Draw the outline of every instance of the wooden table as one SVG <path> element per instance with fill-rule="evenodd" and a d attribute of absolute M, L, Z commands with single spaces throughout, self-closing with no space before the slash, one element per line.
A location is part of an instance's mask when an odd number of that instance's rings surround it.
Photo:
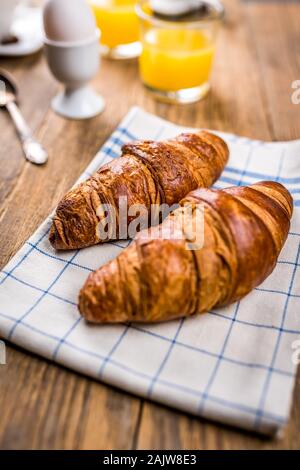
<path fill-rule="evenodd" d="M 25 162 L 13 127 L 6 113 L 0 112 L 0 202 L 0 262 L 3 267 L 49 213 L 91 160 L 96 152 L 132 105 L 137 104 L 149 111 L 182 125 L 206 127 L 266 140 L 283 140 L 300 138 L 300 105 L 291 104 L 292 81 L 300 78 L 300 3 L 295 2 L 226 0 L 227 18 L 221 35 L 214 69 L 212 93 L 202 103 L 180 107 L 157 103 L 145 92 L 139 81 L 136 62 L 105 62 L 94 84 L 106 98 L 107 108 L 103 115 L 85 122 L 67 121 L 54 114 L 48 106 L 58 87 L 51 77 L 41 54 L 22 59 L 0 60 L 0 66 L 12 71 L 19 83 L 23 112 L 38 136 L 50 153 L 50 160 L 46 167 L 38 168 Z M 196 418 L 141 399 L 81 376 L 9 345 L 7 349 L 7 365 L 0 368 L 0 447 L 4 449 L 143 449 L 239 449 L 300 448 L 300 374 L 296 386 L 292 416 L 282 441 L 268 440 Z"/>

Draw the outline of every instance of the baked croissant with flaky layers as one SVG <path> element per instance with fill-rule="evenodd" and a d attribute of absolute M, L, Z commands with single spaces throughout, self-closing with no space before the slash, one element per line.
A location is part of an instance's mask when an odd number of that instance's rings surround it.
<path fill-rule="evenodd" d="M 218 179 L 228 159 L 228 148 L 226 144 L 220 137 L 205 131 L 200 131 L 196 133 L 188 133 L 180 134 L 177 138 L 162 142 L 147 141 L 133 142 L 122 147 L 122 156 L 102 167 L 90 178 L 73 189 L 65 196 L 57 207 L 50 233 L 50 242 L 57 249 L 74 249 L 81 248 L 120 237 L 117 229 L 113 235 L 104 239 L 100 236 L 99 225 L 105 216 L 105 212 L 100 209 L 105 205 L 115 209 L 116 219 L 116 228 L 119 228 L 118 213 L 120 198 L 126 198 L 127 206 L 141 205 L 150 213 L 151 205 L 159 205 L 165 203 L 169 205 L 176 204 L 191 191 L 199 187 L 209 187 Z M 128 216 L 128 225 L 135 218 Z"/>
<path fill-rule="evenodd" d="M 79 296 L 79 311 L 89 321 L 97 323 L 133 322 L 150 322 L 163 321 L 207 311 L 215 307 L 224 306 L 240 299 L 261 283 L 274 269 L 278 256 L 288 235 L 293 208 L 292 199 L 289 193 L 281 184 L 273 182 L 261 182 L 248 187 L 234 187 L 222 190 L 199 189 L 192 192 L 180 203 L 182 207 L 171 213 L 161 225 L 139 233 L 134 242 L 115 259 L 90 275 Z M 201 206 L 203 212 L 204 228 L 203 246 L 195 249 L 187 249 L 192 239 L 190 231 L 186 228 L 191 224 L 179 224 L 184 208 L 190 209 L 188 214 L 192 223 Z M 171 239 L 160 238 L 170 226 L 174 228 L 175 237 Z"/>

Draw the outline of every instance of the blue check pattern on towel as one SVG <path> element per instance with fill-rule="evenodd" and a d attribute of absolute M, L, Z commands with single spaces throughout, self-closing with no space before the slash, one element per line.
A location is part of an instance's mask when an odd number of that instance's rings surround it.
<path fill-rule="evenodd" d="M 266 143 L 221 133 L 230 146 L 231 154 L 229 164 L 215 187 L 221 188 L 231 185 L 243 185 L 266 179 L 272 179 L 284 183 L 295 199 L 295 210 L 288 240 L 280 256 L 276 269 L 268 279 L 243 300 L 226 308 L 182 320 L 156 325 L 98 326 L 88 325 L 79 315 L 76 304 L 78 292 L 89 273 L 116 256 L 128 245 L 127 241 L 115 242 L 78 251 L 60 253 L 53 250 L 48 241 L 51 216 L 46 220 L 3 270 L 0 274 L 0 333 L 3 338 L 70 368 L 118 387 L 194 414 L 264 433 L 273 434 L 283 427 L 289 416 L 296 371 L 297 347 L 300 337 L 300 276 L 299 261 L 300 239 L 300 141 L 280 143 Z M 100 166 L 120 154 L 120 145 L 133 139 L 164 139 L 178 134 L 184 129 L 144 112 L 138 108 L 133 108 L 89 166 L 81 179 L 86 178 Z"/>

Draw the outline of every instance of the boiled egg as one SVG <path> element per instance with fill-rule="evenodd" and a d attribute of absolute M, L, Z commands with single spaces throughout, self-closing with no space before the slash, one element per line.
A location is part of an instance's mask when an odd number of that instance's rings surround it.
<path fill-rule="evenodd" d="M 199 0 L 151 0 L 151 6 L 154 12 L 166 16 L 170 15 L 175 16 L 180 16 L 191 12 L 199 8 Z"/>
<path fill-rule="evenodd" d="M 91 38 L 95 35 L 96 27 L 95 19 L 90 7 L 85 0 L 48 0 L 44 7 L 43 15 L 45 35 L 49 40 L 57 42 L 63 42 L 67 43 L 85 40 Z"/>

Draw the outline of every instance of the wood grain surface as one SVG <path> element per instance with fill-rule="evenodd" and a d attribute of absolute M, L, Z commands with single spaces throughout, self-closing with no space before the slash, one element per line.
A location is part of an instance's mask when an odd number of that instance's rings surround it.
<path fill-rule="evenodd" d="M 50 100 L 58 88 L 51 76 L 41 53 L 22 59 L 0 59 L 0 65 L 14 74 L 20 87 L 20 100 L 23 112 L 38 137 L 50 153 L 49 163 L 41 169 L 25 162 L 12 124 L 4 111 L 0 111 L 0 267 L 4 265 L 33 232 L 85 168 L 97 151 L 132 105 L 136 105 L 181 125 L 204 127 L 232 132 L 253 138 L 269 140 L 284 140 L 300 138 L 300 105 L 291 104 L 292 81 L 300 78 L 300 2 L 252 1 L 226 0 L 227 15 L 219 41 L 213 76 L 213 89 L 209 96 L 199 104 L 184 106 L 171 106 L 155 102 L 144 90 L 139 80 L 136 61 L 118 62 L 104 61 L 94 84 L 106 99 L 107 107 L 103 115 L 85 122 L 67 121 L 54 114 L 49 107 Z M 300 449 L 300 374 L 297 382 L 291 419 L 282 439 L 270 440 L 199 419 L 138 398 L 74 373 L 10 345 L 7 349 L 7 365 L 0 368 L 0 449 L 250 449 Z"/>

